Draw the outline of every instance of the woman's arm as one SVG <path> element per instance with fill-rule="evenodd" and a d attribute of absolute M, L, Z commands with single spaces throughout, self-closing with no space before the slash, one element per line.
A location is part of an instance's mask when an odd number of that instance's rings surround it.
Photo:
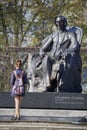
<path fill-rule="evenodd" d="M 11 77 L 10 84 L 13 85 L 14 85 L 15 81 L 15 77 L 14 72 L 12 72 Z"/>

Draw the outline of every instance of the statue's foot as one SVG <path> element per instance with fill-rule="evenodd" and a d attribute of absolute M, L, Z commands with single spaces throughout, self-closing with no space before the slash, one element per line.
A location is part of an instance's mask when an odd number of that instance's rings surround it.
<path fill-rule="evenodd" d="M 51 87 L 49 86 L 47 86 L 45 90 L 42 92 L 51 92 L 50 89 L 51 91 Z"/>
<path fill-rule="evenodd" d="M 51 86 L 47 86 L 46 89 L 47 92 L 53 92 L 53 90 Z"/>
<path fill-rule="evenodd" d="M 56 92 L 56 89 L 51 87 L 52 86 L 47 86 L 45 90 L 42 92 Z"/>
<path fill-rule="evenodd" d="M 50 88 L 49 87 L 45 87 L 47 88 L 42 92 L 49 92 Z"/>
<path fill-rule="evenodd" d="M 45 92 L 47 92 L 47 90 L 42 91 Z"/>

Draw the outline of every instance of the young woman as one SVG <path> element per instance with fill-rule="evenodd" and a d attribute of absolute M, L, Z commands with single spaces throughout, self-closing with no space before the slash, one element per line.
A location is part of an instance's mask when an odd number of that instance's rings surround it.
<path fill-rule="evenodd" d="M 15 114 L 12 118 L 12 120 L 20 120 L 20 107 L 23 96 L 25 96 L 25 84 L 27 84 L 27 82 L 28 82 L 26 73 L 22 70 L 21 66 L 22 66 L 21 60 L 16 60 L 15 63 L 15 70 L 12 72 L 11 77 L 11 85 L 12 87 L 11 92 L 11 96 L 14 97 L 15 105 Z M 22 94 L 21 95 L 13 92 L 13 88 L 15 84 L 17 76 L 18 76 L 21 75 L 22 77 L 23 84 L 24 90 Z"/>

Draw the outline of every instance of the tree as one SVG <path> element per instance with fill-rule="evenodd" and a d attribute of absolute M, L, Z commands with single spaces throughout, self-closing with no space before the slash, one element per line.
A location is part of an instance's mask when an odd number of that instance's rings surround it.
<path fill-rule="evenodd" d="M 86 4 L 86 0 L 0 0 L 0 55 L 3 56 L 8 56 L 9 54 L 10 60 L 4 60 L 4 58 L 3 57 L 3 62 L 6 69 L 7 67 L 5 79 L 6 79 L 8 83 L 9 80 L 7 75 L 9 71 L 9 73 L 10 76 L 11 69 L 10 71 L 8 70 L 12 67 L 11 65 L 11 61 L 13 61 L 14 63 L 15 58 L 22 56 L 23 56 L 22 53 L 18 54 L 11 52 L 7 51 L 9 46 L 17 46 L 21 47 L 25 42 L 27 46 L 40 46 L 43 39 L 53 31 L 54 31 L 55 25 L 55 17 L 60 14 L 65 15 L 63 16 L 67 17 L 69 25 L 75 25 L 79 26 L 83 28 L 84 35 L 83 39 L 85 39 L 87 35 L 87 19 L 85 14 L 86 14 L 87 7 Z M 86 46 L 87 45 L 83 43 L 82 46 Z"/>

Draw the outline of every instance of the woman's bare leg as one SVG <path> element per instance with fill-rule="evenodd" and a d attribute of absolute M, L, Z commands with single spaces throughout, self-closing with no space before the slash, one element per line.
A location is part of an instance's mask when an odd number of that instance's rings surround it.
<path fill-rule="evenodd" d="M 19 96 L 15 96 L 14 98 L 15 104 L 15 117 L 19 118 L 20 116 L 20 107 L 22 99 L 23 98 Z"/>

